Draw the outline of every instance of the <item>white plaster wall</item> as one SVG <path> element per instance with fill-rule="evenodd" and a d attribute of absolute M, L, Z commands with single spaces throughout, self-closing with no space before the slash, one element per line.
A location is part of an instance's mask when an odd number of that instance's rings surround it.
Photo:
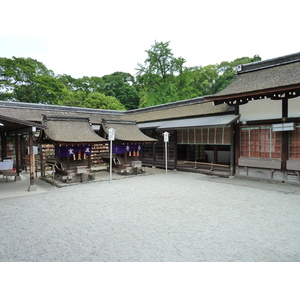
<path fill-rule="evenodd" d="M 240 106 L 241 122 L 244 121 L 273 119 L 282 118 L 282 101 L 280 100 L 260 99 L 262 100 L 254 100 L 250 101 L 246 104 Z M 300 117 L 300 97 L 296 97 L 288 100 L 288 117 Z"/>
<path fill-rule="evenodd" d="M 295 97 L 297 98 L 289 99 L 288 102 L 288 117 L 300 117 L 300 97 Z"/>
<path fill-rule="evenodd" d="M 271 119 L 281 118 L 282 116 L 282 101 L 280 100 L 260 99 L 262 100 L 254 100 L 250 101 L 246 104 L 242 105 L 239 106 L 241 116 L 240 121 L 262 120 Z"/>

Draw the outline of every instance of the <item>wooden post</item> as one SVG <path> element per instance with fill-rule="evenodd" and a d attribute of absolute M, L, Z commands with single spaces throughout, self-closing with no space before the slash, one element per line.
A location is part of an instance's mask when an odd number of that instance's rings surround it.
<path fill-rule="evenodd" d="M 33 145 L 33 131 L 29 132 L 29 149 L 30 167 L 30 184 L 28 190 L 29 191 L 36 191 L 37 189 L 35 185 L 34 178 L 35 165 L 35 161 Z"/>
<path fill-rule="evenodd" d="M 281 154 L 282 166 L 281 166 L 283 174 L 283 179 L 286 180 L 286 175 L 287 171 L 286 167 L 289 154 L 289 132 L 287 131 L 282 131 L 282 147 Z M 288 97 L 287 99 L 286 97 L 282 99 L 282 119 L 284 123 L 288 118 Z"/>
<path fill-rule="evenodd" d="M 173 144 L 174 146 L 173 145 L 174 149 L 174 170 L 176 170 L 177 166 L 177 131 L 176 129 L 173 133 L 174 139 Z"/>
<path fill-rule="evenodd" d="M 1 136 L 1 151 L 2 161 L 3 159 L 3 158 L 7 157 L 7 144 L 6 133 L 3 133 Z"/>
<path fill-rule="evenodd" d="M 21 152 L 20 156 L 20 160 L 22 171 L 25 165 L 26 167 L 25 153 L 25 149 L 24 136 L 25 135 L 21 134 L 20 139 L 20 152 Z M 27 168 L 26 171 L 27 173 Z"/>
<path fill-rule="evenodd" d="M 213 163 L 218 164 L 218 146 L 216 145 L 213 146 L 214 154 Z"/>
<path fill-rule="evenodd" d="M 90 152 L 90 155 L 87 155 L 88 161 L 88 168 L 91 169 L 92 167 L 91 154 Z"/>
<path fill-rule="evenodd" d="M 231 126 L 231 135 L 230 152 L 230 176 L 234 176 L 235 172 L 235 129 L 233 123 Z"/>
<path fill-rule="evenodd" d="M 39 148 L 40 153 L 40 157 L 41 167 L 40 165 L 41 171 L 41 177 L 45 177 L 45 160 L 43 150 L 43 145 L 40 145 Z"/>
<path fill-rule="evenodd" d="M 154 142 L 153 147 L 153 158 L 152 167 L 155 167 L 156 165 L 156 145 Z"/>
<path fill-rule="evenodd" d="M 16 164 L 16 171 L 17 175 L 16 180 L 19 179 L 19 180 L 21 179 L 19 174 L 20 172 L 20 158 L 19 139 L 18 134 L 15 134 L 15 148 Z"/>

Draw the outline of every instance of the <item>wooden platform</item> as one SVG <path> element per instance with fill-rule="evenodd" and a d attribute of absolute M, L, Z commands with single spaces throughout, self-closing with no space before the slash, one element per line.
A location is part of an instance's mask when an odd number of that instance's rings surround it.
<path fill-rule="evenodd" d="M 178 161 L 176 166 L 177 170 L 182 171 L 197 173 L 200 173 L 210 175 L 215 175 L 223 177 L 229 177 L 230 175 L 230 166 L 228 165 L 217 164 L 200 162 L 184 161 Z"/>

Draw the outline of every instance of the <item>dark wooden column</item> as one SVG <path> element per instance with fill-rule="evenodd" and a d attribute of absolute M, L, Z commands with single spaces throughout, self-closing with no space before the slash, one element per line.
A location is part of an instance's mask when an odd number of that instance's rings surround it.
<path fill-rule="evenodd" d="M 173 134 L 174 136 L 174 169 L 178 168 L 177 167 L 177 130 L 175 130 Z"/>
<path fill-rule="evenodd" d="M 153 143 L 153 159 L 152 166 L 155 167 L 156 165 L 156 143 Z"/>
<path fill-rule="evenodd" d="M 7 142 L 6 135 L 4 132 L 1 136 L 1 151 L 2 161 L 6 156 L 7 158 Z"/>
<path fill-rule="evenodd" d="M 35 185 L 34 179 L 35 165 L 35 159 L 33 145 L 33 131 L 29 132 L 29 158 L 30 164 L 30 184 L 28 190 L 29 191 L 36 191 L 37 189 Z"/>
<path fill-rule="evenodd" d="M 282 131 L 282 150 L 281 154 L 282 166 L 282 170 L 284 174 L 284 179 L 286 176 L 286 170 L 287 162 L 289 154 L 289 132 L 287 131 Z M 287 99 L 286 97 L 282 99 L 282 121 L 285 122 L 287 121 L 288 117 L 288 97 Z"/>
<path fill-rule="evenodd" d="M 20 167 L 21 166 L 20 159 L 20 147 L 19 138 L 18 134 L 15 134 L 15 148 L 16 164 L 16 171 L 19 177 Z"/>
<path fill-rule="evenodd" d="M 234 176 L 235 172 L 235 129 L 233 124 L 231 124 L 231 135 L 230 152 L 230 176 Z"/>
<path fill-rule="evenodd" d="M 22 170 L 23 170 L 24 166 L 26 165 L 25 154 L 26 153 L 25 148 L 25 140 L 24 142 L 25 136 L 22 134 L 21 133 L 20 140 L 20 150 L 21 154 L 20 155 L 20 162 Z M 27 173 L 27 168 L 26 171 Z"/>
<path fill-rule="evenodd" d="M 219 146 L 215 145 L 213 147 L 214 154 L 213 163 L 217 164 L 218 162 L 218 147 Z"/>

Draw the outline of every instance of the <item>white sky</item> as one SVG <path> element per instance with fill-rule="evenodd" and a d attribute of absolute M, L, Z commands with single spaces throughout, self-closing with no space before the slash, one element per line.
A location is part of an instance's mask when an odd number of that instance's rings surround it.
<path fill-rule="evenodd" d="M 143 63 L 147 56 L 145 52 L 157 41 L 170 42 L 170 47 L 176 57 L 180 56 L 186 59 L 186 66 L 202 66 L 233 60 L 238 57 L 260 55 L 263 60 L 289 54 L 299 52 L 299 27 L 298 4 L 296 0 L 276 1 L 253 0 L 249 1 L 217 0 L 213 1 L 191 0 L 180 1 L 172 0 L 116 0 L 112 1 L 92 0 L 79 1 L 59 0 L 46 1 L 28 0 L 16 0 L 1 4 L 0 57 L 30 57 L 42 62 L 56 74 L 67 74 L 74 77 L 91 76 L 102 76 L 117 71 L 128 72 L 134 75 L 138 63 Z"/>

